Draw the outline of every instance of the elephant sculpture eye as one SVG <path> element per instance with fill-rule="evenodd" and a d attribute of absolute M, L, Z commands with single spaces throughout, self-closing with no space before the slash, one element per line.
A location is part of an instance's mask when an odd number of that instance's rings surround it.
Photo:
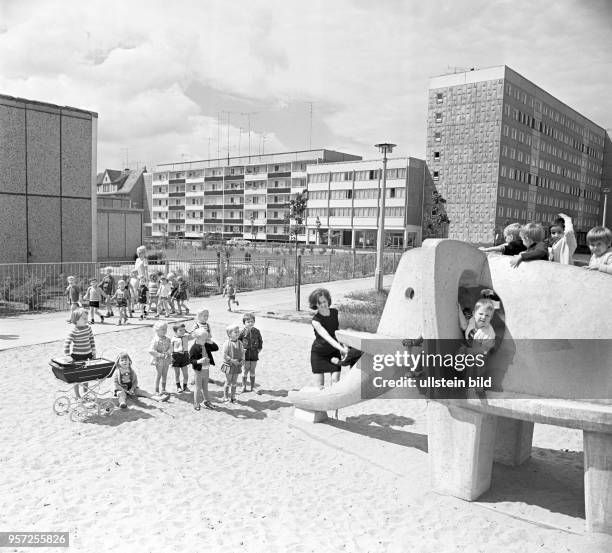
<path fill-rule="evenodd" d="M 413 299 L 415 293 L 413 288 L 412 287 L 408 287 L 405 291 L 405 297 L 408 299 Z"/>

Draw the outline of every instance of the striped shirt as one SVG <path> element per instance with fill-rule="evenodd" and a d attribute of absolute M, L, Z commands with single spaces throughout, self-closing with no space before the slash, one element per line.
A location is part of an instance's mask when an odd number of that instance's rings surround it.
<path fill-rule="evenodd" d="M 86 355 L 95 352 L 95 344 L 93 332 L 90 326 L 80 327 L 74 325 L 64 342 L 64 354 L 67 355 L 71 354 Z M 72 343 L 72 351 L 69 349 Z"/>

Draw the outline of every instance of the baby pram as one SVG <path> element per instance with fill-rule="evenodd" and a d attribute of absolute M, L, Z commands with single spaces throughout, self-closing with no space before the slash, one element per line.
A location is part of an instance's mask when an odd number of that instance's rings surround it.
<path fill-rule="evenodd" d="M 104 382 L 112 377 L 115 367 L 115 362 L 104 358 L 100 358 L 83 361 L 75 361 L 70 357 L 52 358 L 49 363 L 56 378 L 70 384 L 86 384 L 85 388 L 81 397 L 71 394 L 72 390 L 57 390 L 59 395 L 54 402 L 53 409 L 57 415 L 65 415 L 69 413 L 72 421 L 82 422 L 93 416 L 110 416 L 116 407 L 110 398 L 102 398 L 110 391 L 102 392 L 101 388 Z"/>

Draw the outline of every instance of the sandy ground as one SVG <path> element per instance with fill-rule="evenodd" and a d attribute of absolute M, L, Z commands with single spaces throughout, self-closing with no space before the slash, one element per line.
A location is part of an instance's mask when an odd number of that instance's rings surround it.
<path fill-rule="evenodd" d="M 428 489 L 426 401 L 384 400 L 365 402 L 341 411 L 339 420 L 312 426 L 294 420 L 286 391 L 311 383 L 308 362 L 311 330 L 297 323 L 261 319 L 265 345 L 259 367 L 257 392 L 242 394 L 234 405 L 216 403 L 217 411 L 193 411 L 190 394 L 173 395 L 166 405 L 143 400 L 107 417 L 95 417 L 83 424 L 53 414 L 52 406 L 57 390 L 69 388 L 54 377 L 46 362 L 61 351 L 60 342 L 0 351 L 0 393 L 0 434 L 3 440 L 0 455 L 0 530 L 70 531 L 71 551 L 160 552 L 220 551 L 313 552 L 577 552 L 612 551 L 612 541 L 584 535 L 582 441 L 579 431 L 536 425 L 533 458 L 519 468 L 494 467 L 492 490 L 474 504 L 435 494 Z M 124 348 L 132 354 L 142 387 L 152 392 L 155 374 L 145 350 L 154 332 L 147 327 L 97 335 L 98 349 L 110 354 Z M 220 342 L 226 322 L 216 322 L 211 316 L 213 337 Z M 212 385 L 213 396 L 218 403 L 222 389 Z"/>

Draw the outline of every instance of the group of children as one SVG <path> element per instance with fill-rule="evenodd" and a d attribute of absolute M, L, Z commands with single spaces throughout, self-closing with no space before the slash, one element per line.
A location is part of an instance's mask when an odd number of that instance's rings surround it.
<path fill-rule="evenodd" d="M 189 314 L 189 309 L 185 302 L 188 298 L 188 285 L 183 275 L 152 273 L 149 278 L 139 277 L 136 270 L 132 271 L 130 277 L 118 280 L 115 284 L 112 267 L 107 267 L 101 281 L 94 277 L 89 280 L 89 287 L 83 292 L 78 285 L 74 276 L 68 276 L 65 294 L 70 307 L 70 315 L 67 322 L 74 322 L 74 312 L 85 304 L 89 306 L 89 324 L 95 324 L 94 314 L 98 316 L 102 324 L 107 317 L 114 317 L 113 306 L 117 306 L 119 318 L 117 324 L 128 324 L 128 318 L 132 318 L 136 309 L 140 309 L 140 319 L 146 319 L 149 312 L 157 318 L 162 314 L 167 317 L 173 315 Z M 102 314 L 99 309 L 106 305 L 106 314 Z"/>
<path fill-rule="evenodd" d="M 484 252 L 497 251 L 512 257 L 510 261 L 511 266 L 516 267 L 523 261 L 546 260 L 568 265 L 573 265 L 573 255 L 577 247 L 577 243 L 571 218 L 565 214 L 560 214 L 550 227 L 550 238 L 545 241 L 545 231 L 541 224 L 529 223 L 522 225 L 515 223 L 506 226 L 504 230 L 505 243 L 501 245 L 487 248 L 481 248 Z M 612 231 L 605 227 L 599 226 L 591 229 L 586 236 L 586 240 L 592 255 L 586 269 L 612 274 Z"/>
<path fill-rule="evenodd" d="M 178 323 L 172 326 L 174 337 L 168 338 L 168 324 L 159 320 L 154 326 L 155 335 L 147 350 L 152 359 L 151 363 L 156 369 L 154 396 L 139 388 L 136 374 L 132 367 L 131 358 L 127 352 L 122 352 L 117 359 L 114 378 L 115 394 L 118 398 L 120 407 L 126 408 L 128 395 L 148 397 L 157 401 L 167 401 L 169 395 L 166 390 L 168 369 L 173 367 L 177 394 L 188 393 L 189 366 L 192 370 L 191 386 L 195 386 L 193 404 L 195 410 L 200 410 L 202 401 L 205 408 L 214 410 L 208 390 L 210 365 L 216 365 L 213 354 L 220 347 L 214 342 L 208 321 L 209 311 L 204 309 L 198 311 L 193 330 L 187 333 L 185 323 Z M 235 403 L 238 375 L 242 374 L 242 394 L 255 388 L 255 371 L 263 343 L 261 333 L 255 326 L 255 315 L 246 313 L 243 317 L 243 328 L 235 324 L 228 326 L 226 330 L 227 337 L 222 348 L 223 361 L 220 369 L 225 375 L 223 402 Z M 72 312 L 73 325 L 64 343 L 64 355 L 70 355 L 76 362 L 96 357 L 95 341 L 86 309 L 78 307 Z M 80 398 L 79 385 L 74 385 L 75 395 Z"/>

